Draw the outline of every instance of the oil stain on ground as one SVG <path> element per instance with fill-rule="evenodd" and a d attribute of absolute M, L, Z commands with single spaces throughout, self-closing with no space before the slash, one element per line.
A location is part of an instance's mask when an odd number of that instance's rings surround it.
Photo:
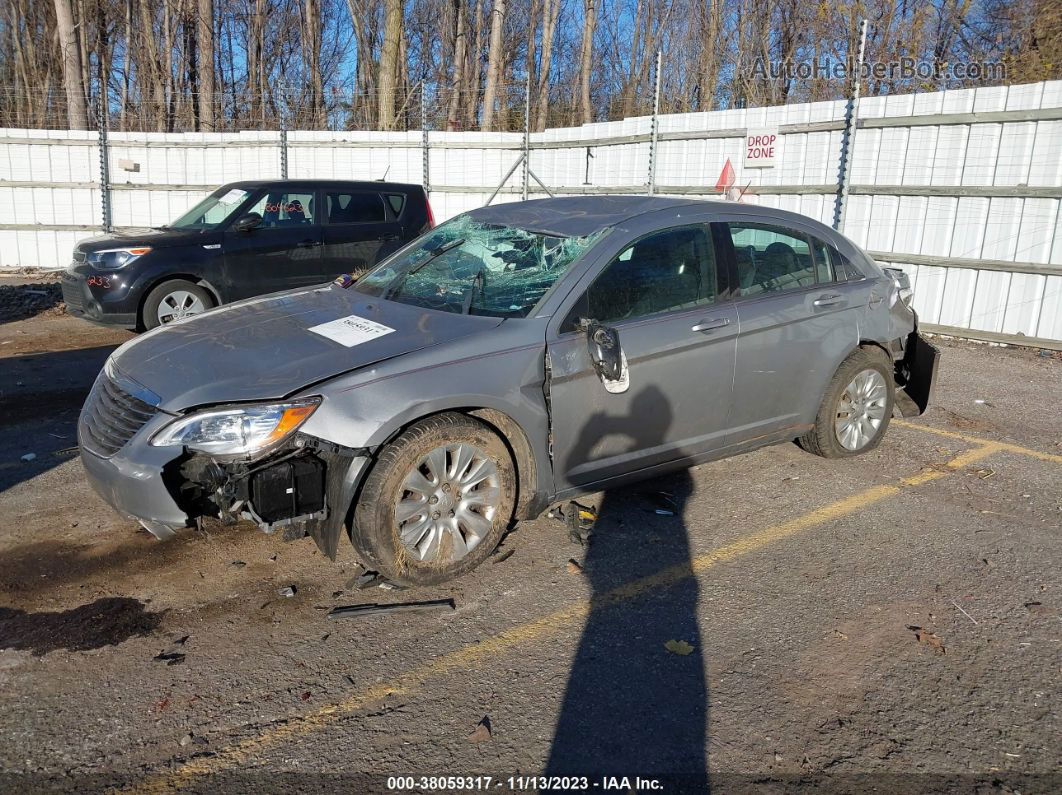
<path fill-rule="evenodd" d="M 107 597 L 69 610 L 58 612 L 29 612 L 0 606 L 0 649 L 31 651 L 34 655 L 41 656 L 55 650 L 85 651 L 118 644 L 132 637 L 150 634 L 157 628 L 163 617 L 163 612 L 148 612 L 139 600 L 126 597 Z"/>

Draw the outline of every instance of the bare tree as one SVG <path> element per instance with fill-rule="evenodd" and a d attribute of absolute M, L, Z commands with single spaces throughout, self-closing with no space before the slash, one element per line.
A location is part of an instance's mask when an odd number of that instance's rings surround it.
<path fill-rule="evenodd" d="M 379 71 L 379 87 L 378 122 L 381 129 L 386 130 L 392 129 L 394 124 L 396 97 L 399 75 L 399 55 L 401 47 L 403 14 L 403 0 L 384 0 L 385 17 L 383 43 Z"/>
<path fill-rule="evenodd" d="M 62 66 L 63 82 L 66 96 L 68 123 L 71 129 L 88 129 L 88 120 L 86 99 L 83 86 L 82 61 L 80 46 L 75 28 L 70 0 L 54 0 L 56 16 L 56 30 L 62 54 Z"/>
<path fill-rule="evenodd" d="M 593 122 L 593 112 L 591 102 L 591 76 L 593 61 L 593 51 L 594 33 L 597 20 L 597 0 L 583 0 L 584 14 L 583 32 L 580 53 L 578 108 L 579 119 L 583 124 Z"/>
<path fill-rule="evenodd" d="M 200 130 L 211 133 L 215 128 L 215 103 L 214 99 L 215 77 L 214 59 L 215 49 L 214 26 L 214 0 L 198 0 L 198 28 L 197 32 L 199 111 Z"/>
<path fill-rule="evenodd" d="M 452 5 L 455 18 L 455 29 L 453 51 L 453 77 L 447 112 L 446 126 L 447 130 L 455 130 L 459 128 L 460 111 L 467 56 L 467 41 L 468 37 L 466 17 L 466 3 L 462 0 L 453 0 Z"/>
<path fill-rule="evenodd" d="M 494 0 L 492 7 L 486 81 L 484 92 L 481 130 L 491 130 L 494 122 L 496 98 L 499 85 L 502 79 L 504 55 L 503 48 L 503 40 L 506 17 L 506 7 L 505 0 Z"/>
<path fill-rule="evenodd" d="M 543 22 L 541 38 L 542 44 L 542 51 L 535 94 L 536 115 L 535 122 L 535 130 L 540 132 L 546 129 L 548 107 L 549 89 L 554 41 L 561 0 L 543 0 Z"/>

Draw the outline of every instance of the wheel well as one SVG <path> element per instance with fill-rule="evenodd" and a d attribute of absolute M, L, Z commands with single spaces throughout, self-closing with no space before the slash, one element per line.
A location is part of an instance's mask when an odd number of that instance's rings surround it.
<path fill-rule="evenodd" d="M 413 425 L 438 414 L 449 413 L 463 414 L 479 420 L 496 432 L 506 446 L 515 466 L 518 493 L 514 513 L 514 519 L 531 519 L 537 512 L 533 503 L 539 487 L 534 453 L 528 438 L 520 425 L 505 413 L 495 409 L 471 407 L 453 407 L 416 417 L 395 430 L 376 449 L 377 453 Z M 359 499 L 369 470 L 363 474 L 348 511 L 346 525 L 349 532 L 353 530 L 353 510 Z M 377 455 L 373 454 L 371 467 L 375 467 Z"/>
<path fill-rule="evenodd" d="M 860 349 L 876 352 L 880 352 L 886 359 L 890 366 L 892 365 L 893 357 L 886 347 L 872 340 L 861 340 L 859 344 Z"/>
<path fill-rule="evenodd" d="M 137 309 L 137 326 L 139 330 L 143 330 L 143 310 L 149 295 L 159 286 L 167 282 L 175 280 L 185 280 L 193 283 L 205 290 L 210 296 L 216 306 L 221 304 L 220 297 L 215 289 L 209 283 L 197 276 L 189 274 L 174 273 L 162 276 L 150 283 L 144 290 L 139 301 Z"/>

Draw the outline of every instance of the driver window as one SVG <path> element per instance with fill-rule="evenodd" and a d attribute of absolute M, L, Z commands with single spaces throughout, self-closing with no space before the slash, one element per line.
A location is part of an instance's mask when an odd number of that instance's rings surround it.
<path fill-rule="evenodd" d="M 591 318 L 603 323 L 614 322 L 713 303 L 717 297 L 718 287 L 714 250 L 705 226 L 698 225 L 673 228 L 647 236 L 631 244 L 614 259 L 597 278 L 588 290 L 585 309 Z"/>
<path fill-rule="evenodd" d="M 259 229 L 286 228 L 314 224 L 314 198 L 311 192 L 268 191 L 245 212 L 259 214 L 263 217 Z"/>
<path fill-rule="evenodd" d="M 807 238 L 801 232 L 771 225 L 751 223 L 729 223 L 728 227 L 733 241 L 737 270 L 739 291 L 741 296 L 755 296 L 765 293 L 799 289 L 816 285 L 816 270 Z"/>

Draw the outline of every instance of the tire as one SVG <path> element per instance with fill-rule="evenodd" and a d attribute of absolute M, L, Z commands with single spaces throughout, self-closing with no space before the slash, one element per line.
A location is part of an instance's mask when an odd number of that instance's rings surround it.
<path fill-rule="evenodd" d="M 516 482 L 512 458 L 503 440 L 482 422 L 461 414 L 447 413 L 428 418 L 411 426 L 383 450 L 366 479 L 354 511 L 351 541 L 362 564 L 398 584 L 419 586 L 439 584 L 468 572 L 490 555 L 510 525 L 515 504 Z"/>
<path fill-rule="evenodd" d="M 868 452 L 879 445 L 888 427 L 893 412 L 894 392 L 892 367 L 884 352 L 876 349 L 859 349 L 844 360 L 829 383 L 819 408 L 813 428 L 796 441 L 804 450 L 826 458 L 845 458 Z M 854 410 L 861 421 L 845 421 L 850 399 L 853 395 L 857 401 Z"/>
<path fill-rule="evenodd" d="M 165 305 L 175 310 L 183 307 L 184 313 L 175 312 L 174 320 L 198 314 L 215 306 L 213 298 L 205 289 L 194 283 L 183 279 L 174 279 L 161 283 L 152 289 L 145 300 L 141 312 L 141 326 L 147 331 L 171 321 L 160 318 L 160 308 L 163 308 L 163 316 L 165 316 Z"/>

